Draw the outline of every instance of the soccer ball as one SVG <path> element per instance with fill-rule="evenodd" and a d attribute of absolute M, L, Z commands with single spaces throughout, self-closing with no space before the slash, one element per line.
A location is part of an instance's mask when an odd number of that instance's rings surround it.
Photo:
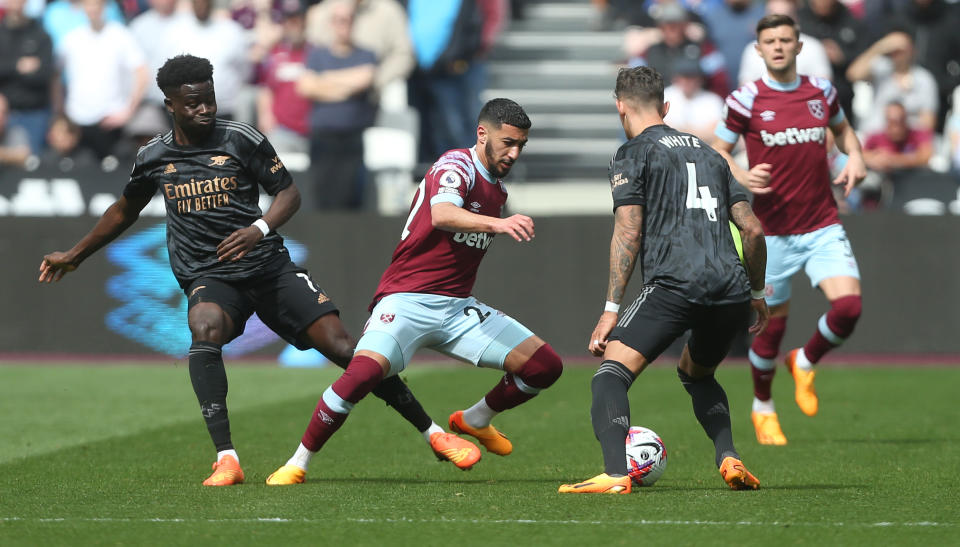
<path fill-rule="evenodd" d="M 667 467 L 667 454 L 665 446 L 661 438 L 653 431 L 647 428 L 636 426 L 631 426 L 625 439 L 628 474 L 636 486 L 651 486 L 661 477 Z"/>

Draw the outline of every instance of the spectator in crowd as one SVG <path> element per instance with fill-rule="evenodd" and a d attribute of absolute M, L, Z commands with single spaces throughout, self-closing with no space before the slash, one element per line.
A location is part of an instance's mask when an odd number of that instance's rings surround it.
<path fill-rule="evenodd" d="M 145 56 L 151 80 L 165 62 L 179 53 L 186 43 L 194 38 L 179 34 L 190 16 L 186 13 L 177 10 L 178 0 L 149 0 L 150 9 L 140 14 L 131 21 L 129 28 Z M 141 141 L 168 130 L 172 127 L 163 102 L 164 96 L 157 86 L 148 84 L 145 98 L 140 108 L 128 126 L 128 131 Z"/>
<path fill-rule="evenodd" d="M 258 73 L 257 121 L 259 129 L 263 132 L 281 155 L 285 152 L 308 153 L 309 143 L 311 101 L 296 91 L 297 82 L 303 74 L 309 46 L 306 41 L 305 7 L 300 0 L 281 0 L 280 7 L 282 14 L 282 39 L 274 46 L 260 65 Z"/>
<path fill-rule="evenodd" d="M 410 79 L 410 102 L 420 112 L 420 158 L 425 161 L 437 157 L 450 149 L 468 147 L 476 138 L 475 97 L 471 96 L 475 89 L 470 80 L 471 65 L 476 62 L 482 46 L 482 15 L 476 0 L 452 0 L 440 3 L 429 0 L 409 0 L 410 33 L 418 68 Z"/>
<path fill-rule="evenodd" d="M 955 100 L 952 111 L 945 125 L 945 137 L 949 145 L 949 151 L 951 171 L 955 177 L 960 177 L 960 105 Z M 953 97 L 960 97 L 960 86 L 953 92 Z"/>
<path fill-rule="evenodd" d="M 928 164 L 933 152 L 933 133 L 929 128 L 915 129 L 909 126 L 907 113 L 903 104 L 894 101 L 886 104 L 884 108 L 885 126 L 881 131 L 870 134 L 864 143 L 864 159 L 867 167 L 894 182 L 901 181 L 918 171 L 928 169 Z"/>
<path fill-rule="evenodd" d="M 45 7 L 42 20 L 44 28 L 52 40 L 55 52 L 59 50 L 61 41 L 71 30 L 88 25 L 89 21 L 82 6 L 83 0 L 54 0 Z M 117 3 L 113 0 L 108 0 L 105 5 L 103 17 L 105 21 L 124 25 L 126 21 Z"/>
<path fill-rule="evenodd" d="M 364 161 L 363 131 L 372 125 L 376 109 L 371 97 L 375 75 L 376 58 L 373 52 L 355 46 L 351 39 L 355 4 L 350 0 L 325 0 L 331 7 L 329 14 L 333 31 L 333 39 L 330 45 L 311 48 L 306 59 L 307 72 L 298 80 L 296 90 L 313 101 L 310 117 L 310 149 L 311 167 L 317 183 L 315 198 L 317 209 L 358 209 L 363 205 L 366 176 Z"/>
<path fill-rule="evenodd" d="M 885 108 L 888 103 L 896 101 L 902 104 L 907 112 L 910 125 L 919 129 L 934 129 L 936 125 L 936 114 L 938 110 L 938 93 L 935 79 L 928 71 L 917 64 L 914 58 L 914 41 L 908 32 L 897 30 L 888 34 L 873 44 L 851 63 L 847 71 L 847 77 L 851 82 L 867 81 L 872 84 L 874 92 L 873 105 L 868 116 L 861 123 L 859 128 L 863 133 L 870 134 L 883 129 Z"/>
<path fill-rule="evenodd" d="M 414 67 L 413 48 L 409 32 L 407 15 L 402 5 L 396 0 L 357 0 L 354 19 L 352 42 L 356 47 L 371 51 L 375 54 L 377 61 L 374 83 L 374 89 L 378 94 L 388 83 L 406 80 Z M 307 15 L 307 40 L 313 44 L 329 44 L 334 34 L 330 24 L 330 12 L 333 4 L 327 1 L 323 1 L 309 8 Z"/>
<path fill-rule="evenodd" d="M 23 127 L 9 125 L 9 104 L 5 96 L 0 93 L 0 165 L 8 165 L 16 167 L 24 167 L 31 154 L 29 139 L 26 131 Z"/>
<path fill-rule="evenodd" d="M 26 132 L 30 151 L 37 156 L 42 152 L 50 118 L 52 80 L 55 72 L 51 40 L 37 20 L 27 18 L 24 12 L 25 0 L 6 0 L 6 14 L 0 23 L 0 91 L 8 106 L 7 119 L 10 128 L 21 128 Z"/>
<path fill-rule="evenodd" d="M 710 141 L 721 115 L 724 104 L 722 98 L 716 94 L 703 88 L 703 78 L 699 64 L 695 60 L 681 57 L 675 60 L 671 71 L 673 75 L 671 85 L 664 90 L 664 98 L 669 104 L 669 109 L 664 119 L 668 125 L 680 131 L 694 134 L 706 142 Z"/>
<path fill-rule="evenodd" d="M 816 38 L 804 32 L 801 26 L 800 40 L 802 48 L 796 60 L 798 74 L 828 79 L 832 80 L 833 75 L 829 58 L 823 44 Z M 765 64 L 755 49 L 754 44 L 750 44 L 742 52 L 738 79 L 739 85 L 759 79 L 765 75 Z M 766 7 L 766 14 L 788 15 L 796 21 L 797 17 L 796 0 L 768 0 Z"/>
<path fill-rule="evenodd" d="M 680 4 L 672 2 L 660 4 L 653 12 L 662 37 L 661 41 L 652 45 L 643 53 L 629 61 L 630 66 L 650 66 L 656 69 L 666 81 L 671 81 L 673 65 L 680 58 L 690 59 L 698 63 L 705 79 L 705 88 L 719 95 L 724 95 L 729 92 L 729 82 L 723 55 L 715 48 L 711 42 L 702 36 L 697 39 L 691 38 L 688 33 L 689 13 Z"/>
<path fill-rule="evenodd" d="M 949 4 L 944 0 L 910 0 L 889 19 L 899 25 L 908 25 L 913 37 L 916 62 L 931 73 L 937 83 L 939 111 L 937 113 L 937 131 L 941 130 L 949 106 L 948 99 L 953 89 L 960 85 L 960 6 L 953 0 Z"/>
<path fill-rule="evenodd" d="M 272 48 L 282 38 L 283 0 L 230 0 L 229 10 L 230 18 L 236 22 L 250 34 L 252 43 L 250 54 L 251 60 L 255 65 L 261 63 Z"/>
<path fill-rule="evenodd" d="M 85 163 L 93 160 L 92 152 L 79 147 L 81 137 L 79 128 L 63 115 L 54 118 L 47 135 L 47 150 L 41 157 L 42 163 L 55 164 L 63 172 L 71 171 L 79 160 Z"/>
<path fill-rule="evenodd" d="M 104 16 L 105 0 L 82 0 L 82 6 L 89 20 L 88 24 L 70 31 L 63 39 L 59 54 L 64 70 L 66 85 L 65 113 L 71 122 L 79 126 L 81 134 L 81 146 L 88 147 L 101 159 L 118 153 L 117 146 L 123 135 L 123 128 L 136 112 L 144 95 L 149 78 L 147 66 L 143 54 L 129 30 L 121 24 L 107 21 Z"/>
<path fill-rule="evenodd" d="M 706 25 L 709 36 L 725 59 L 727 72 L 730 77 L 736 77 L 740 72 L 740 64 L 743 51 L 753 44 L 756 38 L 755 27 L 758 20 L 763 17 L 765 10 L 763 3 L 756 0 L 726 0 L 722 3 L 717 3 L 703 9 L 701 16 Z M 737 82 L 730 81 L 731 86 Z"/>
<path fill-rule="evenodd" d="M 896 209 L 901 209 L 910 214 L 944 214 L 948 204 L 956 200 L 958 187 L 955 177 L 934 171 L 928 164 L 933 154 L 933 132 L 928 129 L 917 129 L 909 127 L 907 114 L 902 104 L 893 101 L 884 108 L 886 123 L 884 130 L 868 137 L 863 151 L 867 166 L 883 180 L 884 187 L 892 189 L 892 196 L 884 201 Z"/>
<path fill-rule="evenodd" d="M 218 108 L 217 117 L 229 119 L 252 118 L 252 98 L 245 94 L 252 75 L 251 49 L 252 43 L 251 36 L 237 23 L 223 14 L 213 14 L 213 0 L 192 0 L 192 15 L 185 18 L 175 31 L 180 38 L 182 50 L 178 53 L 186 53 L 208 59 L 214 67 Z M 250 98 L 249 105 L 245 101 Z"/>
<path fill-rule="evenodd" d="M 852 119 L 852 110 L 853 92 L 852 85 L 846 77 L 846 71 L 853 59 L 861 53 L 868 45 L 867 29 L 861 21 L 857 19 L 846 5 L 839 0 L 808 0 L 807 5 L 798 11 L 798 24 L 806 33 L 820 40 L 823 45 L 831 66 L 834 86 L 837 90 L 840 103 L 848 117 Z"/>

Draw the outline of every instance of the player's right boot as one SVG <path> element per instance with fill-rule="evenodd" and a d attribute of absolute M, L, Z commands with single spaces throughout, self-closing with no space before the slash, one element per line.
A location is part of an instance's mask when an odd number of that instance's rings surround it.
<path fill-rule="evenodd" d="M 512 444 L 508 438 L 491 425 L 481 428 L 474 428 L 466 424 L 463 420 L 463 411 L 459 410 L 450 415 L 449 420 L 449 428 L 456 433 L 468 434 L 476 438 L 489 452 L 503 456 L 509 455 L 512 451 Z"/>
<path fill-rule="evenodd" d="M 719 471 L 724 480 L 732 490 L 746 490 L 751 489 L 755 490 L 759 488 L 760 484 L 759 480 L 745 468 L 741 460 L 728 455 L 722 462 Z"/>
<path fill-rule="evenodd" d="M 244 481 L 244 474 L 236 458 L 228 454 L 222 457 L 212 465 L 213 472 L 202 484 L 205 486 L 225 486 L 237 484 L 242 484 Z"/>
<path fill-rule="evenodd" d="M 276 471 L 268 476 L 265 484 L 274 486 L 279 485 L 290 485 L 304 483 L 306 471 L 298 466 L 287 464 L 281 467 Z"/>
<path fill-rule="evenodd" d="M 799 349 L 794 349 L 787 354 L 786 361 L 786 365 L 793 377 L 795 382 L 795 400 L 802 412 L 808 416 L 813 416 L 817 414 L 818 410 L 818 398 L 814 386 L 815 371 L 802 369 L 796 366 L 796 357 Z"/>
<path fill-rule="evenodd" d="M 627 494 L 631 493 L 632 483 L 630 476 L 614 477 L 604 473 L 582 482 L 574 484 L 564 484 L 559 487 L 558 493 L 588 493 L 611 494 Z"/>
<path fill-rule="evenodd" d="M 461 438 L 451 433 L 441 432 L 435 432 L 430 437 L 430 445 L 438 459 L 451 461 L 454 465 L 463 470 L 468 470 L 481 459 L 481 453 L 478 447 L 471 442 Z"/>
<path fill-rule="evenodd" d="M 768 413 L 752 412 L 752 419 L 755 429 L 758 442 L 763 445 L 783 445 L 787 444 L 787 440 L 781 429 L 778 418 L 777 413 Z"/>

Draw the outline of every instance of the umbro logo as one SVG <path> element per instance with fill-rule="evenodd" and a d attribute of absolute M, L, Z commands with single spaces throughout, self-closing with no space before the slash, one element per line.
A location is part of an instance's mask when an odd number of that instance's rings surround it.
<path fill-rule="evenodd" d="M 231 158 L 227 155 L 223 155 L 221 156 L 215 156 L 211 157 L 211 164 L 208 166 L 223 166 L 227 163 L 225 162 Z"/>
<path fill-rule="evenodd" d="M 163 174 L 170 174 L 175 173 L 178 171 L 177 170 L 173 163 L 169 163 L 166 167 L 163 172 Z"/>
<path fill-rule="evenodd" d="M 774 120 L 776 115 L 775 111 L 770 110 L 766 110 L 760 113 L 761 119 L 765 122 L 770 122 Z"/>
<path fill-rule="evenodd" d="M 318 415 L 324 423 L 329 424 L 327 425 L 332 425 L 336 422 L 335 421 L 330 415 L 326 413 L 322 410 L 318 410 Z"/>

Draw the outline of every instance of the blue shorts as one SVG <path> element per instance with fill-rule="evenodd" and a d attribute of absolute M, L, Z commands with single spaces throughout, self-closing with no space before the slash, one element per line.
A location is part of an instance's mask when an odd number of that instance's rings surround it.
<path fill-rule="evenodd" d="M 790 281 L 793 275 L 803 267 L 813 287 L 818 286 L 824 279 L 841 276 L 860 278 L 858 266 L 850 244 L 842 225 L 835 224 L 805 234 L 774 236 L 765 236 L 767 251 L 766 284 L 767 305 L 779 305 L 791 299 L 791 286 Z"/>
<path fill-rule="evenodd" d="M 356 349 L 376 352 L 389 360 L 391 366 L 388 376 L 401 372 L 419 348 L 427 347 L 449 356 L 481 367 L 502 369 L 504 361 L 510 351 L 533 334 L 529 329 L 505 314 L 478 301 L 473 297 L 462 298 L 418 293 L 395 293 L 382 298 L 372 311 Z"/>

